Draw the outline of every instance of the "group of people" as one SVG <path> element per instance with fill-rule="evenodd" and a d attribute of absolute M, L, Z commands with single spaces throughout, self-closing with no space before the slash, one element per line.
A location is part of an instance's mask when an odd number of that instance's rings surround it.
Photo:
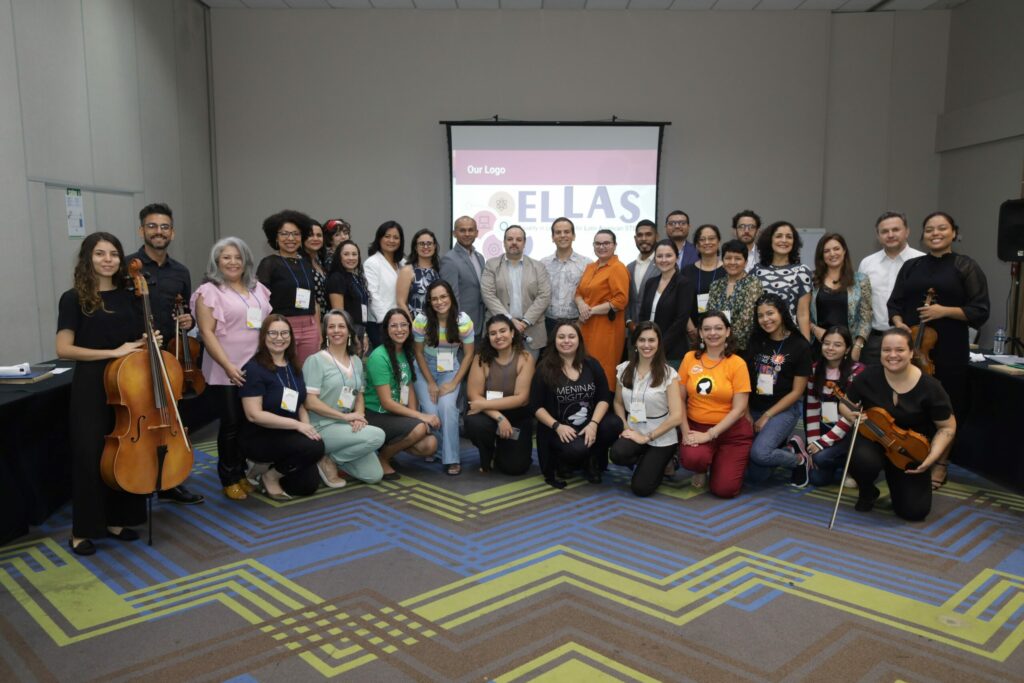
<path fill-rule="evenodd" d="M 654 221 L 640 221 L 633 235 L 640 257 L 626 266 L 617 258 L 615 231 L 593 233 L 593 260 L 574 251 L 575 225 L 563 216 L 550 225 L 556 253 L 538 261 L 526 255 L 526 231 L 515 225 L 503 231 L 504 254 L 487 260 L 473 247 L 479 231 L 472 217 L 454 221 L 455 246 L 440 258 L 438 236 L 425 228 L 414 233 L 407 255 L 404 228 L 393 220 L 379 225 L 365 261 L 346 221 L 334 218 L 321 224 L 298 210 L 277 212 L 262 223 L 271 253 L 257 264 L 246 242 L 230 236 L 213 245 L 202 285 L 192 292 L 187 270 L 167 254 L 175 231 L 170 207 L 153 203 L 140 212 L 141 261 L 152 293 L 154 324 L 161 341 L 194 324 L 205 349 L 201 368 L 219 417 L 217 470 L 225 496 L 242 501 L 256 488 L 279 501 L 356 481 L 396 480 L 395 457 L 400 452 L 440 464 L 448 475 L 461 474 L 460 433 L 468 437 L 479 451 L 479 471 L 520 475 L 530 470 L 534 437 L 544 480 L 559 489 L 576 470 L 596 484 L 610 462 L 632 468 L 631 488 L 638 495 L 650 495 L 678 463 L 693 473 L 692 483 L 722 497 L 736 496 L 746 481 L 764 481 L 776 467 L 790 468 L 796 486 L 833 483 L 841 471 L 857 408 L 885 407 L 901 426 L 922 432 L 932 443 L 927 459 L 913 470 L 896 470 L 872 441 L 858 440 L 849 471 L 859 490 L 858 509 L 870 509 L 879 493 L 873 481 L 884 469 L 897 514 L 915 520 L 928 514 L 932 487 L 941 485 L 966 382 L 968 326 L 979 327 L 989 316 L 986 280 L 974 260 L 951 251 L 959 228 L 946 213 L 936 212 L 923 221 L 922 253 L 908 246 L 910 230 L 902 214 L 884 213 L 875 225 L 882 250 L 865 258 L 855 272 L 843 236 L 829 232 L 817 245 L 814 268 L 800 262 L 801 234 L 786 220 L 762 228 L 758 214 L 743 210 L 732 219 L 735 238 L 723 243 L 719 227 L 705 223 L 689 238 L 689 216 L 678 209 L 667 214 L 663 240 Z M 145 513 L 138 497 L 110 490 L 99 479 L 99 454 L 113 418 L 103 399 L 103 369 L 108 361 L 142 348 L 142 312 L 125 278 L 128 259 L 116 237 L 99 231 L 83 240 L 72 287 L 59 301 L 57 354 L 78 361 L 73 381 L 74 515 L 71 548 L 80 555 L 95 552 L 95 538 L 133 539 Z M 933 353 L 934 379 L 916 368 L 910 326 L 924 323 L 940 333 Z M 184 504 L 203 500 L 180 486 L 160 496 Z M 189 313 L 174 316 L 170 303 L 179 295 L 190 301 Z M 851 403 L 839 404 L 832 386 L 844 389 Z M 807 439 L 795 433 L 802 419 Z"/>

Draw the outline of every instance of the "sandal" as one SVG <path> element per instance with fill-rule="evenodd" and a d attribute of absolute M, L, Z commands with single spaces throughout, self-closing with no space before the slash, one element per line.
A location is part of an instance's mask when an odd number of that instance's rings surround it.
<path fill-rule="evenodd" d="M 457 463 L 445 465 L 445 473 L 450 476 L 456 476 L 461 474 L 461 464 Z"/>
<path fill-rule="evenodd" d="M 691 478 L 691 487 L 698 489 L 702 489 L 706 487 L 708 478 L 706 473 L 694 473 Z"/>
<path fill-rule="evenodd" d="M 945 463 L 934 463 L 931 469 L 931 487 L 933 491 L 939 490 L 947 481 L 948 475 L 948 465 Z"/>

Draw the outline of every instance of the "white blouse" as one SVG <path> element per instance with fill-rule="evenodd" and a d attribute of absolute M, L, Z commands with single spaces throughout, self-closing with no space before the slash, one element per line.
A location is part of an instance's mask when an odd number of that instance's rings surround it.
<path fill-rule="evenodd" d="M 396 295 L 398 272 L 388 261 L 380 251 L 366 259 L 363 265 L 370 299 L 368 313 L 370 322 L 382 322 L 387 311 L 397 306 Z"/>

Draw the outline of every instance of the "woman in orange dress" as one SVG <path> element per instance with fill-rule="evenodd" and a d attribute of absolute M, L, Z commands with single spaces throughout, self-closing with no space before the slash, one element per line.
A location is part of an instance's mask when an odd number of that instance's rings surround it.
<path fill-rule="evenodd" d="M 586 266 L 577 289 L 575 299 L 580 315 L 579 320 L 587 352 L 599 361 L 606 375 L 610 387 L 615 387 L 615 369 L 622 357 L 626 334 L 624 317 L 621 313 L 628 303 L 629 277 L 627 270 L 615 254 L 616 244 L 615 234 L 609 230 L 599 230 L 595 235 L 593 244 L 596 260 Z"/>

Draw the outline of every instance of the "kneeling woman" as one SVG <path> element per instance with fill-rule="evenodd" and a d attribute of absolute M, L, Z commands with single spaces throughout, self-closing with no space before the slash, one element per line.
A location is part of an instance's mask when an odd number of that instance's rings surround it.
<path fill-rule="evenodd" d="M 768 480 L 774 467 L 793 468 L 793 484 L 799 487 L 806 487 L 811 461 L 803 446 L 803 440 L 792 434 L 802 415 L 802 402 L 811 369 L 811 348 L 793 321 L 786 303 L 777 294 L 767 293 L 760 298 L 755 309 L 756 323 L 747 351 L 750 379 L 754 392 L 750 402 L 750 416 L 756 436 L 751 448 L 748 474 L 753 482 Z"/>
<path fill-rule="evenodd" d="M 311 422 L 323 438 L 326 455 L 318 465 L 321 478 L 328 487 L 339 488 L 346 482 L 336 473 L 339 467 L 354 478 L 370 484 L 381 481 L 383 471 L 376 452 L 384 443 L 385 435 L 381 429 L 368 425 L 364 410 L 364 369 L 357 351 L 356 329 L 348 313 L 336 309 L 328 312 L 323 319 L 323 334 L 327 342 L 324 349 L 308 358 L 303 367 L 303 374 L 307 389 L 306 407 L 311 415 Z"/>
<path fill-rule="evenodd" d="M 380 327 L 382 342 L 368 357 L 366 367 L 366 385 L 369 390 L 365 397 L 366 416 L 369 423 L 385 432 L 385 442 L 378 455 L 385 480 L 394 480 L 400 477 L 391 464 L 393 457 L 403 450 L 418 457 L 432 458 L 437 450 L 437 441 L 430 431 L 441 427 L 438 415 L 429 415 L 419 411 L 415 394 L 412 390 L 412 384 L 415 379 L 414 360 L 410 342 L 411 322 L 406 311 L 393 307 L 384 314 Z"/>
<path fill-rule="evenodd" d="M 609 411 L 611 396 L 604 371 L 597 360 L 587 355 L 580 328 L 575 322 L 563 321 L 557 324 L 540 361 L 531 388 L 531 406 L 538 421 L 537 442 L 539 464 L 546 482 L 556 488 L 564 488 L 567 484 L 563 477 L 573 470 L 584 468 L 589 483 L 600 483 L 608 448 L 622 431 L 622 422 Z"/>
<path fill-rule="evenodd" d="M 849 473 L 858 483 L 859 495 L 855 508 L 859 511 L 870 511 L 881 492 L 873 485 L 880 471 L 884 470 L 895 514 L 910 521 L 923 520 L 931 510 L 932 489 L 928 470 L 940 457 L 955 437 L 956 425 L 949 397 L 938 380 L 925 374 L 910 362 L 913 356 L 911 334 L 900 328 L 893 328 L 883 333 L 881 351 L 882 367 L 874 366 L 865 369 L 849 389 L 848 398 L 865 410 L 874 407 L 883 408 L 891 415 L 898 427 L 916 432 L 930 440 L 927 458 L 914 469 L 901 470 L 886 457 L 883 446 L 860 436 L 855 443 Z M 853 423 L 855 416 L 844 404 L 839 407 L 845 417 Z"/>
<path fill-rule="evenodd" d="M 480 343 L 476 361 L 472 363 L 467 384 L 469 408 L 465 422 L 466 434 L 480 452 L 480 471 L 487 472 L 494 467 L 504 474 L 521 475 L 528 470 L 532 461 L 532 414 L 529 408 L 530 387 L 535 368 L 532 356 L 525 348 L 523 337 L 509 317 L 499 313 L 486 322 L 486 333 Z"/>
<path fill-rule="evenodd" d="M 279 314 L 271 314 L 262 322 L 256 354 L 243 367 L 244 382 L 239 391 L 246 419 L 240 431 L 240 444 L 247 458 L 256 463 L 270 466 L 261 474 L 260 489 L 274 500 L 286 500 L 295 495 L 311 495 L 319 487 L 315 464 L 325 453 L 320 435 L 311 424 L 304 405 L 306 390 L 296 356 L 296 343 L 288 319 Z"/>
<path fill-rule="evenodd" d="M 680 384 L 684 408 L 682 424 L 681 465 L 694 473 L 692 484 L 699 488 L 705 485 L 710 467 L 710 493 L 723 498 L 732 498 L 740 493 L 753 436 L 750 422 L 745 418 L 750 390 L 750 381 L 745 361 L 735 353 L 728 316 L 721 311 L 709 310 L 702 315 L 699 328 L 702 350 L 688 352 L 680 367 Z"/>
<path fill-rule="evenodd" d="M 460 311 L 451 285 L 443 280 L 437 280 L 427 286 L 423 310 L 415 316 L 412 327 L 415 353 L 421 373 L 413 380 L 417 399 L 425 413 L 435 415 L 440 419 L 440 427 L 435 427 L 435 437 L 439 439 L 444 469 L 449 476 L 461 474 L 459 443 L 459 413 L 458 402 L 462 382 L 469 370 L 474 352 L 474 334 L 473 323 L 468 314 Z M 457 354 L 461 346 L 463 354 L 461 364 Z"/>
<path fill-rule="evenodd" d="M 682 422 L 682 400 L 678 385 L 678 373 L 666 361 L 659 327 L 655 322 L 645 321 L 638 325 L 632 335 L 629 361 L 616 367 L 617 385 L 614 398 L 614 412 L 627 427 L 610 449 L 610 458 L 613 463 L 634 468 L 630 487 L 636 496 L 649 496 L 656 490 L 660 483 L 666 464 L 673 459 L 677 451 L 678 437 L 676 427 Z"/>

